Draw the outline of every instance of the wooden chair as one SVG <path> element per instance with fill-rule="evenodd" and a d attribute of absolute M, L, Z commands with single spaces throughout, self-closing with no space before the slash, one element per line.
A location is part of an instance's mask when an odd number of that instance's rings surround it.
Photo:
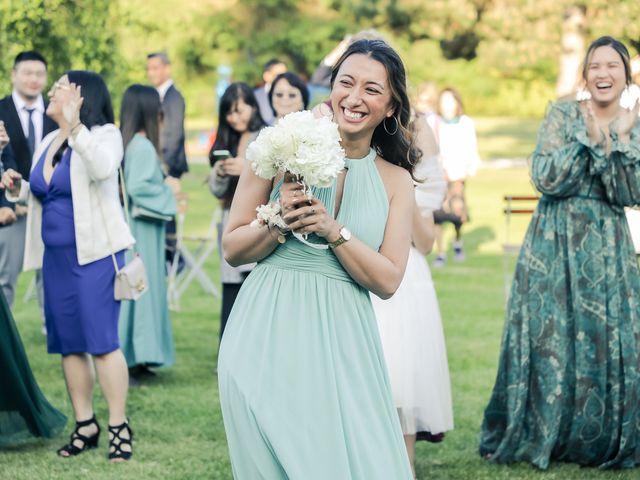
<path fill-rule="evenodd" d="M 505 295 L 505 299 L 508 299 L 512 280 L 513 260 L 519 254 L 522 244 L 511 241 L 512 216 L 517 215 L 530 215 L 535 211 L 535 207 L 539 199 L 539 196 L 529 195 L 505 195 L 503 199 L 505 203 L 503 211 L 505 218 L 505 242 L 503 245 L 503 268 Z"/>

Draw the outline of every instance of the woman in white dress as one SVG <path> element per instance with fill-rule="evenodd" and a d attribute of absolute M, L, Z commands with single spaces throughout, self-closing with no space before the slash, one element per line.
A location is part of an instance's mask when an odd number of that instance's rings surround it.
<path fill-rule="evenodd" d="M 433 247 L 434 233 L 433 212 L 441 206 L 447 187 L 442 170 L 438 162 L 435 139 L 423 116 L 419 116 L 415 121 L 416 141 L 423 152 L 423 157 L 415 169 L 416 177 L 425 181 L 416 185 L 416 203 L 413 224 L 413 241 L 403 281 L 393 297 L 385 301 L 372 294 L 371 298 L 376 315 L 395 405 L 397 409 L 411 465 L 415 476 L 414 453 L 416 438 L 440 442 L 444 432 L 453 429 L 453 418 L 451 394 L 446 348 L 438 303 L 429 268 L 424 256 Z"/>

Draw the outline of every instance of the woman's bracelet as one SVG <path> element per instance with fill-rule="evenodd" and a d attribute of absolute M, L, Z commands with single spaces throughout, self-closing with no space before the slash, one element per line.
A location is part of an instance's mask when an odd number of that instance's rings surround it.
<path fill-rule="evenodd" d="M 281 228 L 274 224 L 267 223 L 266 225 L 269 233 L 271 237 L 275 239 L 282 244 L 286 242 L 286 237 L 292 232 L 288 231 L 283 231 Z M 275 237 L 274 235 L 275 232 Z"/>

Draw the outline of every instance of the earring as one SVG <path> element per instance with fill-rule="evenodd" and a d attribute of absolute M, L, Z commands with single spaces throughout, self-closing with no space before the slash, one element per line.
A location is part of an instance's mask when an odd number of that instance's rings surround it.
<path fill-rule="evenodd" d="M 390 117 L 386 117 L 383 121 L 383 127 L 385 131 L 388 135 L 392 136 L 396 134 L 399 128 L 399 123 L 396 117 L 392 116 L 391 118 L 393 118 L 395 122 L 395 128 L 392 133 L 389 130 L 386 124 L 386 120 Z"/>

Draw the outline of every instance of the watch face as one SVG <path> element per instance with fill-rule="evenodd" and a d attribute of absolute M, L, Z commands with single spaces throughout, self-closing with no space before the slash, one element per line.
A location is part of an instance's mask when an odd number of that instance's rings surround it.
<path fill-rule="evenodd" d="M 351 239 L 351 232 L 345 227 L 344 227 L 340 230 L 340 234 L 345 241 L 347 241 Z"/>

